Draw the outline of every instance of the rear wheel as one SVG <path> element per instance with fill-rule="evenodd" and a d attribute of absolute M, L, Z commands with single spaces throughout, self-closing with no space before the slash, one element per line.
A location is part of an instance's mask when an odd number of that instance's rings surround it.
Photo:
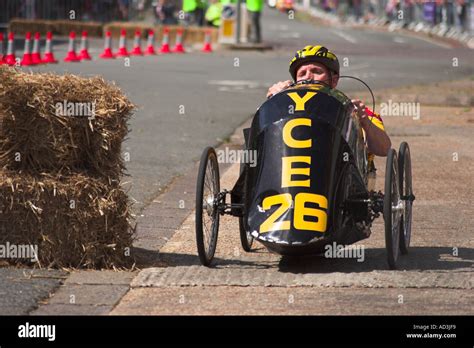
<path fill-rule="evenodd" d="M 400 226 L 403 207 L 403 202 L 400 198 L 399 189 L 399 183 L 398 164 L 396 151 L 394 149 L 390 149 L 387 157 L 385 178 L 384 206 L 383 211 L 385 230 L 385 239 L 387 252 L 388 262 L 390 269 L 395 269 L 400 251 L 399 245 L 400 239 Z"/>
<path fill-rule="evenodd" d="M 405 141 L 400 145 L 398 162 L 399 172 L 400 195 L 404 203 L 404 209 L 402 213 L 402 221 L 400 225 L 400 250 L 402 254 L 407 254 L 409 247 L 411 238 L 412 216 L 412 208 L 414 197 L 412 187 L 411 159 L 409 146 Z"/>
<path fill-rule="evenodd" d="M 202 264 L 206 266 L 210 265 L 215 253 L 217 241 L 219 225 L 219 214 L 218 210 L 220 186 L 219 179 L 220 181 L 217 157 L 215 151 L 212 147 L 207 147 L 202 153 L 197 180 L 196 195 L 196 204 L 195 221 L 197 248 L 199 257 Z"/>

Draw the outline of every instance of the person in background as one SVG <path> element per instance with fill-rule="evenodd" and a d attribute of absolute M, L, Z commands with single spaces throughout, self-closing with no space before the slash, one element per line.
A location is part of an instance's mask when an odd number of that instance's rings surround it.
<path fill-rule="evenodd" d="M 251 30 L 252 38 L 249 40 L 254 43 L 262 43 L 261 36 L 261 31 L 260 20 L 261 14 L 263 7 L 263 0 L 246 0 L 247 9 L 251 20 Z"/>
<path fill-rule="evenodd" d="M 194 24 L 196 21 L 196 13 L 198 2 L 198 0 L 183 0 L 182 3 L 182 11 L 184 12 L 185 16 L 185 20 L 187 24 Z"/>
<path fill-rule="evenodd" d="M 168 0 L 160 0 L 152 2 L 152 7 L 154 8 L 154 12 L 156 24 L 172 25 L 177 24 L 177 20 L 174 15 L 175 10 L 175 6 Z"/>
<path fill-rule="evenodd" d="M 221 16 L 223 5 L 221 1 L 219 0 L 210 0 L 210 4 L 205 14 L 206 25 L 209 26 L 219 27 L 221 23 Z"/>
<path fill-rule="evenodd" d="M 119 0 L 118 2 L 120 15 L 122 20 L 128 20 L 129 12 L 128 13 L 129 9 L 130 1 L 128 0 Z"/>
<path fill-rule="evenodd" d="M 200 26 L 204 26 L 205 18 L 205 14 L 208 4 L 207 5 L 207 0 L 197 0 L 197 5 L 195 13 L 195 21 L 196 25 Z"/>

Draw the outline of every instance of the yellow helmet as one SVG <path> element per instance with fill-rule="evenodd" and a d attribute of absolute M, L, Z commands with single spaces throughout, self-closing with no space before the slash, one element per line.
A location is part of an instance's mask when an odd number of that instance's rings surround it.
<path fill-rule="evenodd" d="M 299 67 L 305 63 L 314 62 L 320 63 L 326 66 L 327 68 L 336 73 L 339 74 L 339 63 L 336 55 L 330 51 L 325 47 L 320 45 L 313 46 L 309 45 L 300 50 L 298 50 L 295 55 L 290 62 L 289 71 L 294 81 L 296 81 L 296 73 Z"/>

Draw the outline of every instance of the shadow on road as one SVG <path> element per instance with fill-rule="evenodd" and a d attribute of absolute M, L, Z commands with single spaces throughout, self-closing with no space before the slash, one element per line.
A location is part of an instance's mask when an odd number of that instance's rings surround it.
<path fill-rule="evenodd" d="M 377 270 L 388 270 L 386 251 L 384 248 L 365 249 L 364 261 L 360 262 L 355 259 L 330 259 L 323 256 L 291 257 L 282 257 L 278 267 L 281 272 L 298 273 L 325 273 L 340 272 L 344 273 L 363 272 L 369 272 Z M 445 247 L 411 247 L 407 255 L 400 255 L 398 262 L 398 270 L 417 271 L 439 270 L 452 271 L 472 268 L 474 263 L 474 249 L 468 248 L 460 248 L 457 250 L 458 256 L 453 256 L 453 248 Z"/>
<path fill-rule="evenodd" d="M 215 258 L 212 265 L 217 268 L 231 266 L 249 268 L 268 269 L 276 266 L 280 272 L 297 273 L 331 273 L 335 272 L 348 273 L 355 273 L 388 270 L 385 248 L 372 248 L 365 250 L 364 259 L 361 263 L 354 259 L 330 259 L 323 256 L 281 257 L 278 264 L 268 261 L 262 260 L 260 255 L 259 260 L 252 260 L 252 255 L 263 254 L 259 250 L 255 253 L 244 253 L 241 257 L 229 258 Z M 440 271 L 472 270 L 474 263 L 474 249 L 468 248 L 461 248 L 457 250 L 459 256 L 453 256 L 453 249 L 448 247 L 411 247 L 408 255 L 400 255 L 398 263 L 398 270 L 417 271 L 442 270 Z M 139 268 L 160 267 L 190 266 L 201 265 L 197 254 L 186 254 L 164 253 L 134 247 L 133 251 Z"/>
<path fill-rule="evenodd" d="M 140 268 L 161 267 L 190 266 L 197 266 L 201 265 L 199 258 L 197 254 L 191 254 L 161 253 L 157 251 L 150 250 L 139 248 L 133 248 L 133 255 L 135 255 L 136 267 Z M 268 263 L 263 263 L 252 260 L 243 260 L 236 257 L 235 259 L 227 259 L 215 257 L 210 268 L 218 268 L 232 266 L 263 269 L 274 267 Z"/>

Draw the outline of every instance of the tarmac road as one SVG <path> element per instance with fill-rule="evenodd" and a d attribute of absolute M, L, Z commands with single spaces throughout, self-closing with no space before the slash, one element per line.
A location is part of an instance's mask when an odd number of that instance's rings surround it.
<path fill-rule="evenodd" d="M 102 74 L 107 80 L 115 81 L 139 108 L 131 122 L 132 131 L 123 151 L 130 153 L 130 161 L 127 166 L 132 184 L 130 194 L 137 200 L 136 211 L 140 211 L 149 202 L 176 176 L 185 173 L 199 157 L 203 148 L 208 145 L 215 145 L 230 135 L 236 127 L 249 118 L 264 100 L 267 88 L 277 81 L 289 79 L 288 63 L 295 51 L 308 44 L 323 43 L 338 54 L 342 66 L 342 74 L 355 76 L 363 79 L 374 89 L 455 79 L 473 74 L 474 51 L 464 48 L 449 49 L 444 45 L 396 33 L 376 32 L 360 29 L 322 27 L 291 20 L 285 15 L 272 10 L 266 10 L 263 17 L 264 39 L 275 46 L 276 50 L 264 52 L 222 51 L 211 54 L 193 52 L 188 54 L 132 58 L 130 67 L 125 66 L 123 60 L 107 61 L 99 60 L 78 64 L 64 63 L 31 69 L 37 71 L 71 72 L 86 75 Z M 340 89 L 346 92 L 366 89 L 357 81 L 341 80 Z M 102 42 L 94 40 L 91 44 L 91 53 L 96 58 L 102 49 Z M 56 51 L 59 58 L 64 56 L 67 45 L 60 45 Z M 452 67 L 452 59 L 457 58 L 458 66 Z"/>
<path fill-rule="evenodd" d="M 85 75 L 101 75 L 116 82 L 139 108 L 131 122 L 131 132 L 123 150 L 130 153 L 130 161 L 127 165 L 130 185 L 130 195 L 136 200 L 135 211 L 143 215 L 145 209 L 175 178 L 192 170 L 204 147 L 220 143 L 232 134 L 235 129 L 252 115 L 264 99 L 267 88 L 276 81 L 289 79 L 288 62 L 294 51 L 308 44 L 323 43 L 337 53 L 343 65 L 343 73 L 362 78 L 374 89 L 451 80 L 474 74 L 473 51 L 466 48 L 451 48 L 447 45 L 396 33 L 376 32 L 360 29 L 314 26 L 288 19 L 285 15 L 267 9 L 263 15 L 264 39 L 275 45 L 275 50 L 265 52 L 221 51 L 208 55 L 196 51 L 183 55 L 131 58 L 131 66 L 126 66 L 123 60 L 107 61 L 98 60 L 75 64 L 60 63 L 54 66 L 34 67 L 32 71 L 70 72 Z M 63 274 L 51 273 L 51 281 L 40 284 L 22 281 L 26 278 L 15 270 L 6 269 L 0 285 L 3 300 L 1 308 L 8 308 L 8 313 L 29 313 L 37 302 L 54 290 Z M 340 87 L 345 92 L 363 91 L 365 87 L 354 82 L 342 81 Z M 115 313 L 126 312 L 132 307 L 126 307 L 136 292 L 144 290 L 140 288 L 129 293 Z M 96 58 L 102 48 L 102 42 L 91 40 L 91 54 Z M 383 247 L 378 241 L 374 246 L 373 255 L 382 259 Z M 64 57 L 67 44 L 56 45 L 57 58 Z M 472 252 L 472 244 L 462 244 L 464 236 L 456 233 L 456 238 L 468 252 Z M 452 296 L 462 301 L 469 300 L 465 288 L 460 287 L 460 296 Z M 149 228 L 151 238 L 157 239 L 155 228 L 159 227 L 161 222 L 157 220 L 156 225 Z M 429 232 L 432 209 L 425 218 L 424 228 Z M 451 215 L 451 229 L 457 229 L 458 215 Z M 440 251 L 446 252 L 452 245 L 440 241 Z M 20 293 L 34 301 L 18 301 Z M 469 178 L 461 174 L 457 180 L 465 181 Z M 438 94 L 448 94 L 449 90 L 438 90 Z M 428 257 L 433 259 L 436 255 L 427 250 Z M 197 260 L 193 249 L 192 264 Z M 472 148 L 472 144 L 464 144 L 465 149 Z M 470 130 L 462 127 L 453 132 Z M 183 250 L 178 249 L 172 253 L 182 254 Z M 452 194 L 463 193 L 461 188 Z M 437 139 L 438 132 L 429 139 Z M 427 145 L 420 143 L 419 149 Z M 198 306 L 193 310 L 200 312 Z M 470 211 L 466 206 L 464 212 Z"/>

